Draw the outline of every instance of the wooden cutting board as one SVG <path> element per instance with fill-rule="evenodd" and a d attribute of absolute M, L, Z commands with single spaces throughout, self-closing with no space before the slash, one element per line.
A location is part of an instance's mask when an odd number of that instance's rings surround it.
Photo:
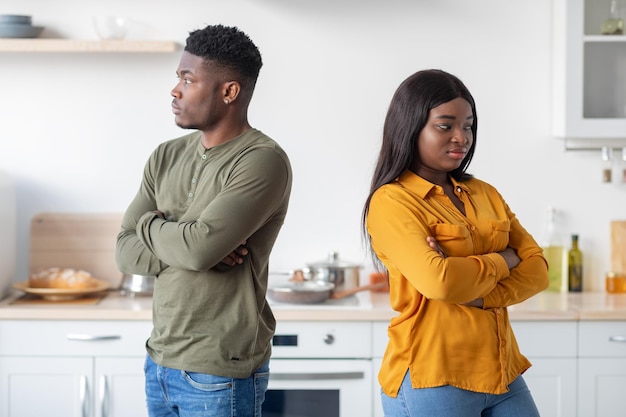
<path fill-rule="evenodd" d="M 611 221 L 611 270 L 615 272 L 626 273 L 626 221 Z"/>
<path fill-rule="evenodd" d="M 115 253 L 116 237 L 119 232 L 123 213 L 108 214 L 41 213 L 33 217 L 31 224 L 30 260 L 29 264 L 30 274 L 43 268 L 56 267 L 82 269 L 89 272 L 96 278 L 110 282 L 112 288 L 118 288 L 121 282 L 122 274 L 118 271 L 115 261 Z"/>

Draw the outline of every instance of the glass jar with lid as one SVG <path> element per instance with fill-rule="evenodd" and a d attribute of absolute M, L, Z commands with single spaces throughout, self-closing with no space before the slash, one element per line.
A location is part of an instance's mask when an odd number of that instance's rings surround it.
<path fill-rule="evenodd" d="M 615 294 L 618 293 L 626 293 L 626 274 L 611 271 L 606 274 L 605 283 L 606 281 L 606 289 L 607 293 Z"/>

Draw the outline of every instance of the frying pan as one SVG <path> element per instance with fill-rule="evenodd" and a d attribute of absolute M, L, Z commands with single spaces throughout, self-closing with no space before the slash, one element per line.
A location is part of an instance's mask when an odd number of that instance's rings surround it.
<path fill-rule="evenodd" d="M 339 291 L 334 291 L 335 285 L 332 283 L 321 281 L 312 281 L 307 280 L 303 281 L 294 281 L 268 288 L 267 293 L 268 297 L 274 301 L 282 303 L 301 304 L 314 304 L 321 303 L 329 299 L 341 299 L 361 291 L 376 289 L 380 288 L 386 284 L 382 283 L 362 286 Z"/>

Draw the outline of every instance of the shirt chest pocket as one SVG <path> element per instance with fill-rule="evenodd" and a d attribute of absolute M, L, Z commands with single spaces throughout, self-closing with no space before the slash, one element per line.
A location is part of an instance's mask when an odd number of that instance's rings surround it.
<path fill-rule="evenodd" d="M 493 252 L 498 252 L 504 250 L 509 244 L 509 234 L 511 227 L 510 220 L 489 220 L 489 225 L 490 229 L 486 233 L 490 233 L 491 239 L 491 247 L 488 249 Z"/>
<path fill-rule="evenodd" d="M 470 232 L 466 226 L 462 225 L 437 223 L 430 226 L 432 236 L 436 239 L 437 243 L 441 246 L 447 256 L 467 256 L 473 254 L 473 244 Z"/>

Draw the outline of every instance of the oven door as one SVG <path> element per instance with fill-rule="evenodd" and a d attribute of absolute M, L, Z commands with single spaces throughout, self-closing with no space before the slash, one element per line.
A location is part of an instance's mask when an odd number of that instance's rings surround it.
<path fill-rule="evenodd" d="M 270 376 L 268 388 L 263 405 L 263 417 L 340 417 L 371 416 L 373 404 L 372 397 L 372 367 L 371 360 L 363 359 L 271 359 L 270 364 Z"/>

